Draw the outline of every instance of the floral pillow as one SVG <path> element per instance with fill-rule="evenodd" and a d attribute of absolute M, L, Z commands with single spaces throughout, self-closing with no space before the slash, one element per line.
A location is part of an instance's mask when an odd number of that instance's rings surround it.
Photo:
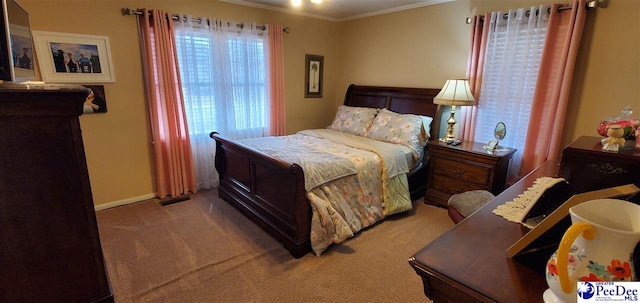
<path fill-rule="evenodd" d="M 333 121 L 331 125 L 326 128 L 347 133 L 363 136 L 365 135 L 371 126 L 379 110 L 374 108 L 359 107 L 355 107 L 340 105 Z"/>
<path fill-rule="evenodd" d="M 414 149 L 415 154 L 420 155 L 428 139 L 428 135 L 425 130 L 423 125 L 424 123 L 422 118 L 416 115 L 410 114 L 399 114 L 383 108 L 376 117 L 371 127 L 365 136 L 374 139 L 387 142 L 406 145 Z"/>

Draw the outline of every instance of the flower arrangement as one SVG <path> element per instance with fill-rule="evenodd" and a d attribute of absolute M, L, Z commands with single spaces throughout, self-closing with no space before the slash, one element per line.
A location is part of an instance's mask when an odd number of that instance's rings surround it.
<path fill-rule="evenodd" d="M 636 140 L 636 138 L 640 137 L 640 119 L 631 117 L 631 115 L 633 112 L 629 106 L 621 111 L 621 116 L 613 117 L 607 119 L 603 121 L 598 125 L 597 130 L 598 134 L 604 137 L 607 137 L 607 131 L 611 125 L 619 125 L 624 131 L 624 135 L 621 137 L 626 140 Z"/>

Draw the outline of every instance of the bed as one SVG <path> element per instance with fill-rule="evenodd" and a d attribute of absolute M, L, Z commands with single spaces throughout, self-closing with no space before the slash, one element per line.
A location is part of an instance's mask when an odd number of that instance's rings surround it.
<path fill-rule="evenodd" d="M 216 141 L 215 165 L 220 177 L 220 184 L 218 188 L 219 197 L 233 205 L 277 240 L 297 259 L 312 251 L 311 239 L 312 229 L 312 210 L 302 166 L 297 163 L 291 163 L 255 148 L 263 143 L 256 141 L 249 145 L 249 141 L 229 139 L 213 131 L 209 136 Z M 433 98 L 440 89 L 361 86 L 351 84 L 348 89 L 342 107 L 383 109 L 400 114 L 414 114 L 434 118 L 429 131 L 430 139 L 438 138 L 440 110 L 433 102 Z M 428 153 L 421 151 L 420 157 L 407 173 L 409 193 L 412 201 L 422 197 L 426 188 Z"/>

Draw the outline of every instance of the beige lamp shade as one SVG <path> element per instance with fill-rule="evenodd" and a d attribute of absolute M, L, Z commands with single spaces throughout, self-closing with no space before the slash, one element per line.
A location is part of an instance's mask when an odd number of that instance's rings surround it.
<path fill-rule="evenodd" d="M 465 106 L 471 106 L 475 105 L 475 99 L 470 91 L 470 87 L 469 83 L 467 79 L 448 79 L 445 83 L 442 89 L 434 98 L 434 103 L 442 105 Z"/>
<path fill-rule="evenodd" d="M 471 92 L 469 83 L 467 79 L 450 79 L 445 82 L 443 89 L 433 98 L 433 103 L 441 105 L 446 105 L 451 106 L 450 115 L 449 119 L 447 120 L 448 128 L 445 137 L 440 139 L 441 140 L 450 143 L 457 141 L 454 134 L 454 126 L 456 123 L 454 116 L 456 106 L 471 106 L 475 105 L 475 99 Z"/>

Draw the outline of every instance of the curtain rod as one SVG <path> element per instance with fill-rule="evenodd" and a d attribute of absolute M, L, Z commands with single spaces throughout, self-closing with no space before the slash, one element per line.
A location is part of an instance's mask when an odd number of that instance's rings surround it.
<path fill-rule="evenodd" d="M 122 15 L 141 15 L 144 13 L 143 12 L 137 9 L 123 8 L 122 9 Z M 172 20 L 176 21 L 180 20 L 180 16 L 176 14 L 172 15 Z M 192 21 L 195 22 L 202 23 L 202 19 L 198 18 L 192 18 L 191 22 Z M 282 32 L 289 33 L 290 33 L 290 28 L 288 27 L 284 27 Z M 262 30 L 266 30 L 266 26 L 264 25 L 259 25 L 258 28 Z M 237 24 L 236 26 L 240 28 L 243 28 L 243 24 Z"/>
<path fill-rule="evenodd" d="M 588 2 L 586 2 L 585 5 L 586 9 L 602 7 L 603 8 L 607 7 L 607 4 L 608 0 L 593 0 Z M 569 6 L 564 6 L 558 7 L 558 11 L 569 10 L 573 8 L 571 5 L 567 5 Z M 467 18 L 466 19 L 466 24 L 471 24 L 473 19 L 473 18 L 469 17 Z M 507 19 L 508 18 L 508 14 L 504 14 L 502 18 Z M 547 8 L 547 13 L 551 13 L 551 8 Z M 529 16 L 531 11 L 527 10 L 526 12 L 527 16 Z M 480 21 L 482 21 L 485 19 L 481 16 Z M 539 10 L 536 10 L 536 16 L 539 12 Z"/>

